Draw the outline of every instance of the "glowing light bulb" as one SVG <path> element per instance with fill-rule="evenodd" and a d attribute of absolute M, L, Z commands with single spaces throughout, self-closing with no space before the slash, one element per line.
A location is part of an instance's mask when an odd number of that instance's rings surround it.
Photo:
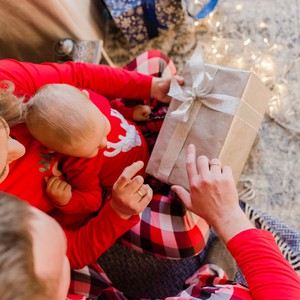
<path fill-rule="evenodd" d="M 259 25 L 259 28 L 263 29 L 267 28 L 267 24 L 263 22 L 262 21 Z"/>
<path fill-rule="evenodd" d="M 281 81 L 278 85 L 277 83 L 276 90 L 278 91 L 279 95 L 284 95 L 287 91 L 288 90 L 287 87 L 286 83 L 282 81 L 282 83 Z"/>
<path fill-rule="evenodd" d="M 244 45 L 246 46 L 250 44 L 251 43 L 251 39 L 248 38 L 245 42 L 244 40 Z"/>
<path fill-rule="evenodd" d="M 261 63 L 261 67 L 267 71 L 272 72 L 274 69 L 274 64 L 273 60 L 272 60 L 268 57 L 264 57 L 266 58 L 262 59 Z"/>

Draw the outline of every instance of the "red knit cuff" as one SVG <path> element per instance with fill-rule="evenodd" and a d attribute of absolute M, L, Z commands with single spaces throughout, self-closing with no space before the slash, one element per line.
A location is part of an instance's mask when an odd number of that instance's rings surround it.
<path fill-rule="evenodd" d="M 133 116 L 134 108 L 124 107 L 126 106 L 122 107 L 121 114 L 128 120 L 134 121 L 133 120 Z"/>

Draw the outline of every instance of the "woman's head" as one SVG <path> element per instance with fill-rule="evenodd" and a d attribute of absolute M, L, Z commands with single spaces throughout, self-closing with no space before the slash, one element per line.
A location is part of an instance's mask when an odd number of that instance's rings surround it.
<path fill-rule="evenodd" d="M 13 161 L 24 155 L 25 151 L 24 146 L 15 140 L 10 137 L 10 131 L 9 126 L 12 126 L 18 123 L 22 120 L 22 99 L 18 98 L 13 95 L 14 87 L 12 83 L 6 82 L 1 82 L 0 85 L 0 183 L 7 177 L 9 170 L 9 164 Z"/>

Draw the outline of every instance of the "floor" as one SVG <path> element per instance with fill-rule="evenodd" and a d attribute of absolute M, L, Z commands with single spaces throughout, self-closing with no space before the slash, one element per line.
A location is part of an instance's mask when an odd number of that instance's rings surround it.
<path fill-rule="evenodd" d="M 299 157 L 300 141 L 300 126 L 298 121 L 300 113 L 300 89 L 299 85 L 300 73 L 300 0 L 290 0 L 288 6 L 285 1 L 275 0 L 225 0 L 218 3 L 213 15 L 200 21 L 196 21 L 189 17 L 180 25 L 156 38 L 134 47 L 130 48 L 120 31 L 107 28 L 107 34 L 104 41 L 105 47 L 114 63 L 119 66 L 123 66 L 143 51 L 151 49 L 159 49 L 169 56 L 174 62 L 180 74 L 185 62 L 191 55 L 197 43 L 201 42 L 205 63 L 217 64 L 240 69 L 253 70 L 270 88 L 273 92 L 273 97 L 269 104 L 269 108 L 259 132 L 257 140 L 252 150 L 242 175 L 253 185 L 253 195 L 247 200 L 250 204 L 264 212 L 268 213 L 297 230 L 300 230 L 300 161 Z"/>

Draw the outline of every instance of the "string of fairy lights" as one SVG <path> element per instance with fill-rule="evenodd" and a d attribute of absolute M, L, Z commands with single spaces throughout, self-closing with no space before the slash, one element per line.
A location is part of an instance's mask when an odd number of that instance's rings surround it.
<path fill-rule="evenodd" d="M 257 75 L 272 91 L 273 95 L 269 103 L 267 114 L 281 126 L 289 130 L 293 133 L 300 134 L 300 125 L 297 125 L 300 114 L 300 107 L 299 111 L 294 107 L 288 106 L 294 96 L 289 85 L 288 75 L 293 70 L 300 69 L 300 52 L 288 61 L 282 62 L 278 53 L 283 50 L 283 45 L 273 42 L 268 34 L 268 24 L 261 20 L 256 26 L 262 34 L 258 37 L 262 40 L 258 42 L 246 33 L 242 33 L 231 26 L 227 18 L 226 13 L 222 12 L 222 6 L 220 2 L 217 6 L 207 17 L 197 20 L 193 20 L 195 31 L 206 34 L 209 38 L 209 42 L 203 43 L 203 53 L 205 60 L 212 64 L 223 65 L 228 67 L 254 71 Z M 243 4 L 239 3 L 229 9 L 236 11 L 232 13 L 240 13 L 244 8 Z M 201 0 L 192 0 L 196 11 L 205 1 Z M 189 8 L 193 8 L 190 0 L 189 2 Z M 300 97 L 300 94 L 295 96 Z"/>

